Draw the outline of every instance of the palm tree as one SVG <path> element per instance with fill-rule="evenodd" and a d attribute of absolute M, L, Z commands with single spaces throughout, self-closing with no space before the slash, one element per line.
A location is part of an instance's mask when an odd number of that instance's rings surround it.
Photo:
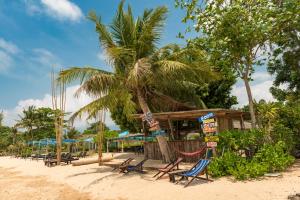
<path fill-rule="evenodd" d="M 167 7 L 158 7 L 155 9 L 145 9 L 143 15 L 134 19 L 130 5 L 126 12 L 123 8 L 124 2 L 122 1 L 119 5 L 117 12 L 111 24 L 107 26 L 102 23 L 101 19 L 93 12 L 89 13 L 89 18 L 95 23 L 101 46 L 107 56 L 107 60 L 113 67 L 113 72 L 104 71 L 98 68 L 88 67 L 75 67 L 62 71 L 58 80 L 69 83 L 75 80 L 81 80 L 81 85 L 76 94 L 84 92 L 91 96 L 96 97 L 96 100 L 85 106 L 75 113 L 71 118 L 71 120 L 85 112 L 89 114 L 89 117 L 95 117 L 98 111 L 105 108 L 114 108 L 121 105 L 125 113 L 129 114 L 142 111 L 144 114 L 151 113 L 151 110 L 157 110 L 166 109 L 166 107 L 183 107 L 193 108 L 203 106 L 203 102 L 196 100 L 196 94 L 188 95 L 194 91 L 190 89 L 206 83 L 208 79 L 214 77 L 214 73 L 205 60 L 205 54 L 198 50 L 192 50 L 182 49 L 175 45 L 171 45 L 160 49 L 157 48 L 158 42 L 161 36 L 167 11 Z M 176 99 L 174 94 L 181 94 L 185 91 L 186 97 L 183 102 Z M 159 129 L 159 124 L 153 120 L 156 124 L 156 128 Z"/>
<path fill-rule="evenodd" d="M 36 122 L 37 118 L 36 110 L 35 106 L 29 106 L 27 110 L 24 109 L 23 112 L 23 116 L 19 116 L 21 119 L 17 122 L 16 127 L 24 128 L 27 130 L 28 136 L 28 140 L 30 136 L 31 140 L 33 140 L 34 136 L 33 135 L 33 130 L 36 126 Z"/>

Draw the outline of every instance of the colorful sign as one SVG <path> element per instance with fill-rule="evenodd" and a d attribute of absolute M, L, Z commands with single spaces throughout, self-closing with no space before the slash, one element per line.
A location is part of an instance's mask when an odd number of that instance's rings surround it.
<path fill-rule="evenodd" d="M 215 114 L 213 113 L 209 113 L 205 115 L 198 118 L 199 122 L 202 122 L 202 125 L 201 125 L 203 132 L 205 135 L 205 142 L 207 143 L 207 147 L 213 148 L 217 146 L 217 142 L 219 141 L 219 137 L 217 135 L 217 126 L 214 116 L 215 118 Z"/>
<path fill-rule="evenodd" d="M 213 147 L 211 148 L 216 147 L 217 147 L 217 142 L 207 142 L 207 147 Z"/>
<path fill-rule="evenodd" d="M 210 119 L 203 120 L 203 124 L 210 123 L 214 123 L 215 121 L 215 119 L 214 118 L 210 118 Z"/>
<path fill-rule="evenodd" d="M 212 114 L 211 112 L 207 114 L 203 116 L 202 116 L 199 118 L 198 119 L 199 122 L 202 122 L 207 119 L 212 118 L 215 116 L 213 112 Z"/>
<path fill-rule="evenodd" d="M 219 137 L 217 136 L 206 136 L 205 138 L 205 142 L 218 142 L 219 141 Z"/>
<path fill-rule="evenodd" d="M 153 119 L 153 116 L 151 112 L 147 112 L 147 113 L 143 115 L 142 120 L 147 122 L 150 128 L 150 129 L 148 130 L 153 131 L 159 130 L 159 122 Z"/>

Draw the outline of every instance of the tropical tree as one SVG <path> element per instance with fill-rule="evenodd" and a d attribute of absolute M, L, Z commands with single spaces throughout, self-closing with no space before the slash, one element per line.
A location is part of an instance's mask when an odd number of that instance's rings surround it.
<path fill-rule="evenodd" d="M 103 122 L 97 121 L 99 122 L 95 122 L 90 124 L 89 125 L 83 132 L 83 134 L 88 135 L 93 135 L 98 133 L 99 125 L 99 124 Z M 110 130 L 109 129 L 105 124 L 103 124 L 105 132 L 106 130 Z"/>
<path fill-rule="evenodd" d="M 30 106 L 26 109 L 24 109 L 22 115 L 19 116 L 21 120 L 18 120 L 14 128 L 17 129 L 17 128 L 21 128 L 25 129 L 26 140 L 31 140 L 47 138 L 53 138 L 55 135 L 55 126 L 54 121 L 55 113 L 58 112 L 50 108 L 37 108 L 33 106 Z"/>
<path fill-rule="evenodd" d="M 276 23 L 281 17 L 282 10 L 280 6 L 283 2 L 268 0 L 251 1 L 237 0 L 228 1 L 224 0 L 216 1 L 195 0 L 191 1 L 187 0 L 176 0 L 177 5 L 186 10 L 186 16 L 183 21 L 193 20 L 195 30 L 201 33 L 201 37 L 204 37 L 209 44 L 214 57 L 218 57 L 228 63 L 230 67 L 240 79 L 244 82 L 249 103 L 249 109 L 251 116 L 251 124 L 254 129 L 256 126 L 256 119 L 253 102 L 253 98 L 250 83 L 256 66 L 263 65 L 265 60 L 264 53 L 276 34 L 282 27 L 283 23 Z"/>
<path fill-rule="evenodd" d="M 264 131 L 267 135 L 267 139 L 271 140 L 271 132 L 273 127 L 274 121 L 275 123 L 279 115 L 280 104 L 272 102 L 267 103 L 263 100 L 260 100 L 259 103 L 255 104 L 258 114 L 258 119 L 259 125 L 266 131 Z"/>
<path fill-rule="evenodd" d="M 278 34 L 274 41 L 276 45 L 274 45 L 274 49 L 270 58 L 268 65 L 268 70 L 275 78 L 271 92 L 275 98 L 281 101 L 289 100 L 291 101 L 300 100 L 300 39 L 299 35 L 300 29 L 300 14 L 299 12 L 300 2 L 296 0 L 291 0 L 289 1 L 284 1 L 281 6 L 282 12 L 284 14 L 277 23 L 280 24 L 285 24 Z M 280 87 L 284 85 L 285 87 Z"/>
<path fill-rule="evenodd" d="M 1 111 L 0 114 L 0 125 L 1 127 L 3 122 L 4 116 L 3 111 Z"/>
<path fill-rule="evenodd" d="M 19 115 L 20 119 L 21 118 L 17 123 L 17 127 L 24 128 L 27 130 L 27 134 L 28 134 L 27 138 L 29 141 L 29 139 L 33 140 L 34 135 L 33 135 L 32 131 L 36 126 L 37 116 L 35 110 L 36 109 L 35 106 L 29 106 L 28 108 L 23 110 L 22 115 L 23 113 L 23 116 Z"/>
<path fill-rule="evenodd" d="M 202 84 L 214 76 L 213 70 L 208 66 L 204 59 L 202 59 L 205 55 L 201 52 L 195 50 L 193 53 L 198 55 L 188 57 L 187 50 L 170 46 L 160 49 L 156 48 L 161 36 L 167 11 L 167 7 L 159 7 L 155 9 L 146 9 L 143 14 L 135 19 L 130 6 L 125 12 L 123 8 L 124 2 L 122 1 L 119 6 L 117 12 L 110 25 L 104 25 L 99 17 L 93 12 L 89 13 L 89 17 L 95 24 L 101 46 L 107 57 L 108 62 L 113 66 L 113 72 L 108 72 L 98 68 L 86 67 L 82 68 L 76 67 L 60 72 L 60 80 L 68 83 L 77 80 L 81 80 L 81 86 L 77 92 L 77 94 L 84 92 L 92 96 L 96 97 L 96 100 L 82 108 L 73 115 L 72 119 L 85 112 L 89 113 L 89 117 L 95 117 L 98 111 L 104 108 L 115 108 L 118 106 L 123 106 L 123 112 L 127 115 L 136 111 L 151 115 L 151 110 L 160 109 L 161 105 L 172 107 L 178 107 L 195 108 L 198 103 L 197 99 L 190 99 L 197 95 L 185 96 L 189 97 L 188 101 L 182 102 L 172 96 L 172 94 L 186 93 L 190 92 L 189 88 L 193 88 L 197 85 Z M 153 120 L 156 129 L 159 129 L 159 124 Z"/>

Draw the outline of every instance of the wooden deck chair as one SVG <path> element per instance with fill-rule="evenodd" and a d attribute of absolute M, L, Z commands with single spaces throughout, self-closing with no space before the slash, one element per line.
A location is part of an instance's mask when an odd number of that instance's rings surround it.
<path fill-rule="evenodd" d="M 210 162 L 210 160 L 204 159 L 200 159 L 190 170 L 182 171 L 174 171 L 169 173 L 170 181 L 175 182 L 175 176 L 181 176 L 181 177 L 176 183 L 184 179 L 188 180 L 189 177 L 193 178 L 183 187 L 187 187 L 194 179 L 203 179 L 209 181 L 213 181 L 209 179 L 208 178 L 207 167 Z M 201 176 L 204 172 L 206 174 L 206 178 L 199 177 L 200 174 Z"/>
<path fill-rule="evenodd" d="M 157 176 L 156 180 L 160 179 L 162 177 L 166 174 L 172 171 L 176 168 L 178 171 L 179 169 L 179 165 L 183 160 L 182 156 L 181 158 L 180 156 L 178 159 L 173 162 L 170 163 L 163 168 L 159 168 L 157 173 L 153 176 L 153 178 Z"/>
<path fill-rule="evenodd" d="M 133 159 L 134 158 L 130 158 L 126 159 L 126 160 L 119 164 L 117 164 L 114 166 L 113 167 L 112 171 L 117 170 L 115 169 L 119 169 L 124 166 L 129 165 L 129 164 Z"/>
<path fill-rule="evenodd" d="M 130 165 L 128 164 L 120 167 L 119 170 L 120 168 L 120 173 L 127 173 L 133 171 L 135 171 L 141 173 L 145 172 L 143 171 L 143 167 L 144 163 L 149 159 L 146 159 L 148 158 L 144 159 L 137 164 L 135 165 Z"/>

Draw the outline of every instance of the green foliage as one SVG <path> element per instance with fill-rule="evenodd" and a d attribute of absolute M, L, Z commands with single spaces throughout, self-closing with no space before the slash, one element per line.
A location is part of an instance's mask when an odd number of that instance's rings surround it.
<path fill-rule="evenodd" d="M 2 110 L 0 113 L 0 126 L 2 126 L 4 115 Z"/>
<path fill-rule="evenodd" d="M 75 127 L 71 127 L 70 129 L 69 127 L 69 131 L 68 129 L 66 136 L 65 134 L 65 138 L 70 139 L 76 139 L 81 135 L 80 131 L 76 130 L 76 128 Z"/>
<path fill-rule="evenodd" d="M 281 101 L 289 100 L 291 101 L 299 99 L 300 95 L 300 47 L 300 40 L 299 36 L 300 26 L 300 11 L 299 13 L 300 2 L 296 0 L 283 1 L 285 2 L 281 5 L 283 15 L 279 15 L 278 23 L 282 24 L 282 28 L 274 41 L 274 49 L 268 63 L 268 71 L 276 77 L 273 83 L 274 86 L 271 88 L 271 92 L 275 98 Z M 281 85 L 288 86 L 282 89 Z"/>
<path fill-rule="evenodd" d="M 256 154 L 253 159 L 254 162 L 260 163 L 267 166 L 268 168 L 268 172 L 282 171 L 282 170 L 286 169 L 286 167 L 290 165 L 294 162 L 294 158 L 287 153 L 287 147 L 285 143 L 281 141 L 280 141 L 274 145 L 272 144 L 265 144 Z"/>
<path fill-rule="evenodd" d="M 88 135 L 94 135 L 98 134 L 98 131 L 100 126 L 99 122 L 93 122 L 95 123 L 91 123 L 83 132 L 83 134 Z M 104 127 L 104 130 L 107 131 L 110 129 L 104 124 L 103 123 Z M 102 123 L 101 121 L 100 123 Z"/>
<path fill-rule="evenodd" d="M 0 150 L 5 150 L 11 143 L 12 145 L 12 129 L 9 127 L 4 126 L 0 126 Z"/>
<path fill-rule="evenodd" d="M 135 17 L 133 14 L 130 6 L 125 10 L 123 0 L 119 5 L 111 24 L 105 25 L 100 17 L 93 12 L 89 13 L 89 18 L 95 25 L 96 30 L 99 35 L 99 40 L 102 48 L 107 55 L 107 61 L 111 63 L 113 67 L 113 72 L 102 71 L 98 68 L 86 67 L 81 68 L 75 67 L 61 72 L 59 80 L 69 83 L 73 81 L 80 80 L 82 84 L 77 93 L 84 92 L 92 96 L 100 97 L 82 108 L 72 116 L 72 120 L 83 113 L 88 113 L 90 118 L 95 117 L 100 109 L 109 109 L 115 112 L 116 119 L 119 119 L 119 112 L 128 117 L 133 113 L 149 111 L 149 109 L 155 111 L 163 109 L 193 108 L 197 105 L 202 105 L 198 95 L 196 95 L 195 90 L 196 86 L 203 84 L 216 76 L 211 67 L 206 60 L 206 55 L 200 49 L 180 48 L 176 45 L 169 45 L 160 49 L 158 48 L 157 44 L 161 37 L 167 13 L 167 7 L 160 7 L 145 10 L 141 16 Z M 129 123 L 121 118 L 119 121 L 123 127 Z M 122 111 L 117 110 L 118 107 L 122 107 Z"/>
<path fill-rule="evenodd" d="M 299 121 L 300 113 L 300 102 L 296 101 L 292 103 L 286 103 L 284 104 L 279 102 L 273 103 L 271 102 L 267 103 L 264 101 L 260 101 L 256 106 L 258 113 L 259 124 L 266 134 L 265 135 L 265 139 L 272 143 L 275 143 L 279 141 L 284 141 L 286 144 L 289 151 L 293 151 L 295 147 L 300 144 L 300 138 L 299 140 L 300 132 L 300 119 Z"/>
<path fill-rule="evenodd" d="M 207 53 L 207 58 L 209 63 L 213 66 L 215 71 L 219 73 L 219 78 L 210 82 L 207 84 L 203 85 L 197 89 L 197 93 L 203 101 L 208 108 L 225 108 L 229 109 L 233 105 L 237 104 L 237 98 L 231 94 L 232 87 L 236 82 L 236 78 L 233 72 L 230 68 L 230 63 L 226 62 L 224 59 L 219 57 L 219 55 L 214 54 L 214 52 L 210 45 L 208 40 L 204 38 L 196 38 L 189 41 L 188 46 L 189 47 L 201 49 Z"/>
<path fill-rule="evenodd" d="M 111 114 L 111 117 L 114 121 L 120 128 L 122 130 L 129 130 L 129 132 L 133 133 L 137 133 L 139 132 L 141 128 L 139 127 L 141 126 L 140 123 L 139 123 L 133 119 L 126 116 L 126 112 L 125 114 L 124 111 L 123 107 L 118 105 L 117 107 L 113 108 L 110 110 Z"/>
<path fill-rule="evenodd" d="M 16 127 L 19 128 L 23 128 L 26 130 L 24 134 L 27 141 L 32 140 L 39 140 L 45 138 L 51 138 L 55 137 L 55 115 L 56 115 L 58 111 L 55 111 L 50 108 L 37 108 L 33 106 L 29 106 L 27 110 L 23 110 L 22 116 L 21 114 L 20 116 L 20 120 L 17 122 Z"/>
<path fill-rule="evenodd" d="M 227 150 L 233 151 L 244 150 L 248 150 L 253 151 L 263 145 L 264 141 L 264 133 L 262 130 L 258 129 L 252 129 L 248 131 L 241 131 L 237 130 L 225 131 L 219 134 L 220 141 L 218 143 L 218 148 L 220 151 L 224 149 Z"/>
<path fill-rule="evenodd" d="M 266 173 L 270 172 L 281 171 L 285 170 L 289 166 L 294 162 L 294 158 L 286 152 L 286 147 L 284 142 L 279 142 L 274 145 L 268 144 L 261 147 L 252 159 L 247 159 L 243 157 L 232 151 L 228 151 L 224 153 L 222 157 L 215 158 L 209 166 L 209 173 L 214 177 L 218 177 L 230 175 L 234 176 L 238 180 L 243 180 L 255 178 L 262 176 Z"/>

